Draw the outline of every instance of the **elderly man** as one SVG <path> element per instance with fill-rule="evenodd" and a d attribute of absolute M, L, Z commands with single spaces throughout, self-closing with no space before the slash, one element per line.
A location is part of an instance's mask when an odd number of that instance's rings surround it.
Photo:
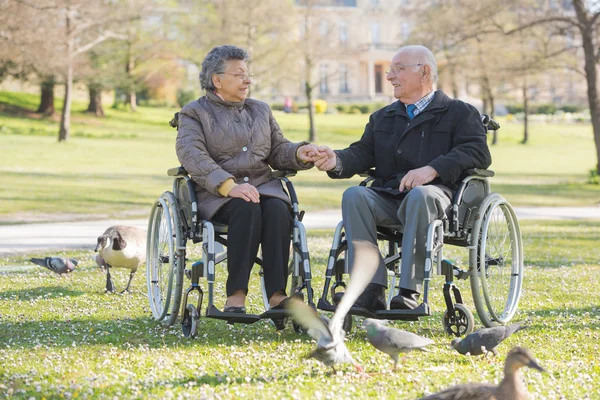
<path fill-rule="evenodd" d="M 399 100 L 373 113 L 360 140 L 343 150 L 334 151 L 324 145 L 320 147 L 320 154 L 315 157 L 315 165 L 334 179 L 348 178 L 375 166 L 376 175 L 371 187 L 352 186 L 343 193 L 342 211 L 349 249 L 350 265 L 353 265 L 354 250 L 352 243 L 356 240 L 366 240 L 376 243 L 376 226 L 386 226 L 403 231 L 400 288 L 399 295 L 392 298 L 390 309 L 412 309 L 417 307 L 423 283 L 427 227 L 435 219 L 444 218 L 462 173 L 469 168 L 487 168 L 491 163 L 491 156 L 486 141 L 486 132 L 478 112 L 474 107 L 461 101 L 450 98 L 440 91 L 434 91 L 433 87 L 437 80 L 437 64 L 431 51 L 422 45 L 401 47 L 392 59 L 386 78 L 394 86 L 394 97 Z M 384 291 L 387 286 L 387 272 L 381 257 L 380 266 L 376 275 L 356 304 L 372 312 L 386 308 Z"/>

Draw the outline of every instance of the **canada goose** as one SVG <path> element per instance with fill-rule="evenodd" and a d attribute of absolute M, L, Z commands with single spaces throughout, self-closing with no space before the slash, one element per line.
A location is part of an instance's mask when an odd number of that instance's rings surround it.
<path fill-rule="evenodd" d="M 527 366 L 538 370 L 544 373 L 544 370 L 537 362 L 529 350 L 521 347 L 516 347 L 509 352 L 505 362 L 504 373 L 504 377 L 498 386 L 485 383 L 472 383 L 454 386 L 438 393 L 423 398 L 420 400 L 490 400 L 495 399 L 518 400 L 523 400 L 528 398 L 528 392 L 523 383 L 519 369 L 524 366 Z"/>
<path fill-rule="evenodd" d="M 113 292 L 115 288 L 111 278 L 110 271 L 110 267 L 122 268 L 126 268 L 130 270 L 130 277 L 124 292 L 128 291 L 134 274 L 140 265 L 146 261 L 146 230 L 131 226 L 116 225 L 108 228 L 97 240 L 97 244 L 95 251 L 99 252 L 100 260 L 97 256 L 96 261 L 101 268 L 104 266 L 107 272 L 106 291 Z"/>
<path fill-rule="evenodd" d="M 44 258 L 31 258 L 30 260 L 31 262 L 44 267 L 60 275 L 72 272 L 77 265 L 79 260 L 66 258 L 56 257 L 46 257 Z"/>

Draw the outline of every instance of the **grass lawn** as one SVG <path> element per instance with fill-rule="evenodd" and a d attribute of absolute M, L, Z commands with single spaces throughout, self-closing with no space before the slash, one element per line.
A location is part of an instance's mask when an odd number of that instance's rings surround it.
<path fill-rule="evenodd" d="M 58 123 L 56 119 L 43 119 L 33 112 L 37 104 L 37 96 L 0 91 L 0 142 L 2 150 L 0 169 L 3 183 L 0 188 L 0 223 L 15 223 L 31 221 L 85 219 L 110 217 L 147 216 L 154 199 L 171 187 L 171 179 L 166 176 L 166 169 L 178 165 L 174 149 L 176 133 L 167 123 L 177 109 L 141 108 L 136 113 L 106 108 L 107 118 L 99 119 L 84 113 L 85 104 L 76 102 L 73 106 L 71 138 L 67 143 L 57 143 Z M 491 168 L 498 174 L 491 181 L 494 190 L 502 194 L 515 205 L 544 206 L 594 206 L 600 199 L 600 185 L 586 185 L 588 172 L 596 163 L 591 126 L 576 124 L 535 124 L 531 126 L 530 145 L 519 145 L 521 127 L 517 124 L 504 123 L 500 133 L 500 144 L 492 148 L 494 162 Z M 309 210 L 338 208 L 344 189 L 358 182 L 358 178 L 340 181 L 331 180 L 316 169 L 299 173 L 294 180 L 303 208 Z M 359 138 L 369 115 L 316 115 L 319 142 L 341 149 Z M 287 137 L 294 141 L 307 139 L 308 116 L 299 114 L 292 115 L 275 112 L 276 117 Z"/>
<path fill-rule="evenodd" d="M 189 339 L 182 337 L 179 324 L 169 328 L 152 319 L 145 293 L 145 272 L 139 271 L 133 282 L 133 293 L 126 295 L 103 295 L 104 277 L 93 265 L 93 252 L 87 251 L 66 253 L 81 258 L 80 267 L 71 276 L 59 277 L 37 266 L 26 266 L 29 255 L 0 259 L 0 398 L 273 398 L 416 398 L 458 383 L 473 382 L 497 382 L 502 378 L 503 362 L 508 351 L 516 345 L 529 347 L 548 374 L 526 369 L 523 373 L 533 399 L 600 399 L 600 293 L 598 289 L 600 272 L 599 225 L 591 222 L 524 221 L 522 225 L 526 264 L 523 294 L 515 320 L 525 322 L 529 328 L 514 335 L 499 346 L 500 358 L 468 358 L 448 349 L 450 337 L 443 333 L 441 318 L 443 311 L 440 276 L 434 277 L 431 302 L 435 315 L 416 322 L 394 322 L 393 326 L 432 338 L 435 342 L 430 353 L 408 354 L 397 372 L 392 372 L 392 360 L 366 343 L 364 332 L 354 328 L 348 337 L 347 346 L 369 375 L 359 375 L 347 364 L 336 375 L 315 361 L 303 358 L 315 346 L 307 336 L 294 334 L 290 326 L 278 334 L 268 322 L 230 326 L 221 321 L 200 318 L 199 338 Z M 316 295 L 320 296 L 331 231 L 308 232 Z M 249 307 L 257 311 L 261 301 L 254 270 Z M 459 283 L 468 308 L 474 309 L 468 282 Z M 224 282 L 222 273 L 217 282 L 218 307 L 224 302 Z M 464 260 L 464 250 L 447 246 L 447 257 Z M 122 288 L 127 278 L 125 271 L 116 271 L 115 283 Z"/>

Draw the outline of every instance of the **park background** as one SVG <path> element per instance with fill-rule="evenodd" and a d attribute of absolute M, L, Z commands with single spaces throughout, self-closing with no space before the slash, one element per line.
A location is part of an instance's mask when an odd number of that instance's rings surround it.
<path fill-rule="evenodd" d="M 500 121 L 502 129 L 488 138 L 493 157 L 491 186 L 515 206 L 597 207 L 600 201 L 598 178 L 599 121 L 597 83 L 599 9 L 595 3 L 579 1 L 481 1 L 339 0 L 322 1 L 248 0 L 112 1 L 90 2 L 71 0 L 36 1 L 0 0 L 0 225 L 59 221 L 146 218 L 155 199 L 172 185 L 165 171 L 178 164 L 174 149 L 176 131 L 167 124 L 179 107 L 201 95 L 197 79 L 198 65 L 211 46 L 230 43 L 249 49 L 252 59 L 249 65 L 256 78 L 251 96 L 269 102 L 286 137 L 293 141 L 310 140 L 341 149 L 359 138 L 371 112 L 392 101 L 388 84 L 381 76 L 398 46 L 421 43 L 434 50 L 440 67 L 440 87 L 449 95 L 471 102 Z M 30 257 L 49 255 L 40 253 L 1 255 L 0 269 L 0 395 L 9 398 L 141 398 L 218 397 L 347 398 L 376 397 L 415 398 L 453 384 L 473 381 L 498 382 L 502 376 L 503 360 L 511 346 L 528 346 L 549 373 L 524 372 L 533 398 L 600 399 L 600 335 L 599 252 L 600 227 L 596 219 L 522 221 L 526 273 L 522 300 L 515 319 L 531 326 L 502 345 L 499 359 L 468 359 L 449 350 L 442 326 L 441 276 L 434 279 L 433 316 L 414 323 L 395 322 L 394 326 L 433 338 L 437 343 L 431 355 L 409 355 L 398 372 L 392 373 L 390 360 L 364 342 L 364 333 L 356 330 L 349 335 L 348 346 L 372 375 L 366 379 L 346 369 L 339 375 L 301 357 L 313 347 L 309 340 L 288 330 L 277 334 L 268 323 L 232 327 L 219 321 L 201 320 L 199 339 L 183 339 L 179 326 L 167 327 L 151 319 L 141 271 L 133 281 L 134 291 L 128 296 L 103 294 L 103 276 L 94 264 L 94 252 L 84 249 L 56 253 L 81 259 L 80 268 L 64 279 L 25 265 Z M 360 179 L 333 181 L 317 170 L 301 171 L 293 180 L 305 211 L 338 209 L 342 192 Z M 319 294 L 332 231 L 309 231 L 314 286 Z M 250 307 L 261 304 L 254 273 Z M 286 95 L 294 99 L 293 113 L 281 112 Z M 449 255 L 464 262 L 465 253 L 449 247 Z M 468 306 L 472 305 L 467 285 L 460 285 Z M 224 299 L 223 279 L 217 292 Z"/>

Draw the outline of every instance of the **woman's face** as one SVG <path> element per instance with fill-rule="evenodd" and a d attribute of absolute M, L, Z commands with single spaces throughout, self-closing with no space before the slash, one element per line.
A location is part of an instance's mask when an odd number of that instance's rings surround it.
<path fill-rule="evenodd" d="M 227 60 L 225 64 L 224 72 L 222 73 L 213 75 L 213 82 L 218 92 L 225 101 L 234 102 L 239 102 L 245 100 L 247 96 L 249 86 L 252 82 L 246 63 L 242 60 Z"/>

